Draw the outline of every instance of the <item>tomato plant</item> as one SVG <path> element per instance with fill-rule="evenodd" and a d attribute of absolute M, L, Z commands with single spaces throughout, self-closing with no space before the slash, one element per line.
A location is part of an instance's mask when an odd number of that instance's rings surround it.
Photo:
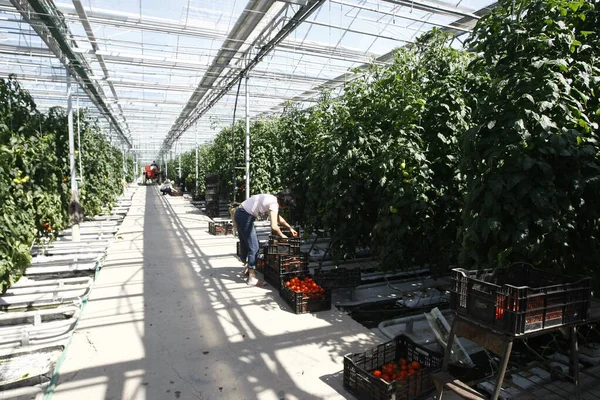
<path fill-rule="evenodd" d="M 68 205 L 71 197 L 70 184 L 67 118 L 65 110 L 61 108 L 52 108 L 45 114 L 38 112 L 33 98 L 21 88 L 16 79 L 0 79 L 0 199 L 0 217 L 3 221 L 0 225 L 0 292 L 4 292 L 23 272 L 30 262 L 30 248 L 36 239 L 45 238 L 53 239 L 68 223 Z M 123 167 L 122 153 L 110 145 L 105 137 L 83 114 L 81 123 L 84 128 L 81 149 L 76 146 L 77 153 L 81 150 L 84 168 L 80 200 L 86 213 L 92 216 L 100 213 L 103 206 L 109 206 L 122 191 Z M 128 178 L 134 178 L 131 173 Z"/>
<path fill-rule="evenodd" d="M 598 66 L 598 4 L 593 2 L 560 0 L 547 1 L 529 0 L 514 3 L 503 1 L 477 24 L 470 45 L 479 55 L 469 68 L 476 74 L 488 76 L 477 89 L 478 105 L 474 112 L 475 127 L 465 134 L 463 172 L 467 181 L 467 193 L 463 219 L 461 263 L 466 268 L 503 266 L 515 261 L 527 261 L 544 268 L 560 269 L 565 268 L 572 273 L 593 271 L 600 253 L 599 236 L 600 166 L 598 136 L 598 96 L 600 73 Z"/>

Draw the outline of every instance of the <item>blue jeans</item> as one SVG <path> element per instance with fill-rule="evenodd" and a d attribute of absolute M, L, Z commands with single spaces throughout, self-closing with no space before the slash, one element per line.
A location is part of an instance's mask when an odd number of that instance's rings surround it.
<path fill-rule="evenodd" d="M 242 262 L 247 262 L 249 269 L 256 269 L 256 263 L 259 252 L 259 245 L 257 235 L 254 226 L 255 217 L 250 214 L 241 207 L 235 211 L 234 217 L 237 227 L 240 240 L 240 257 Z"/>

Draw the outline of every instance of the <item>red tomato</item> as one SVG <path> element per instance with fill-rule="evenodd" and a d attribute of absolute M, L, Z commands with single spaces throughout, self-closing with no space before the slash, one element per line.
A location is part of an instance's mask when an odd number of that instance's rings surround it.
<path fill-rule="evenodd" d="M 418 370 L 422 367 L 421 366 L 420 362 L 416 361 L 412 361 L 414 362 L 410 363 L 410 368 L 415 369 L 413 370 Z"/>

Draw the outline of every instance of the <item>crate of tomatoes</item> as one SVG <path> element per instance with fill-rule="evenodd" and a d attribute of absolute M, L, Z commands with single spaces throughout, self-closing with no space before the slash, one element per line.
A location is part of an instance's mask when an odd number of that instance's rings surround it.
<path fill-rule="evenodd" d="M 306 275 L 296 276 L 287 280 L 283 280 L 280 290 L 280 294 L 285 301 L 289 304 L 293 312 L 297 314 L 317 312 L 331 309 L 331 290 L 320 286 L 310 275 Z"/>
<path fill-rule="evenodd" d="M 287 281 L 293 277 L 301 274 L 304 275 L 309 273 L 308 262 L 305 257 L 297 256 L 289 256 L 266 254 L 265 257 L 264 272 L 265 280 L 276 288 L 281 288 L 282 282 Z"/>
<path fill-rule="evenodd" d="M 442 368 L 443 355 L 415 343 L 405 335 L 400 335 L 394 339 L 362 353 L 349 354 L 344 357 L 344 370 L 343 383 L 345 388 L 360 400 L 415 400 L 427 397 L 434 391 L 435 387 L 431 376 Z"/>
<path fill-rule="evenodd" d="M 472 270 L 457 268 L 452 270 L 451 293 L 450 304 L 452 309 L 471 319 L 513 336 L 517 336 L 586 320 L 590 306 L 592 279 L 587 277 L 569 277 L 537 269 L 526 263 L 517 263 L 507 268 Z"/>

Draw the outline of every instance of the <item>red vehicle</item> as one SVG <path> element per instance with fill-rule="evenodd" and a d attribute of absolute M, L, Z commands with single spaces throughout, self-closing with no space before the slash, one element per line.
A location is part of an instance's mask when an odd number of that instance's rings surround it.
<path fill-rule="evenodd" d="M 143 176 L 143 184 L 146 184 L 149 180 L 153 183 L 160 183 L 161 173 L 160 169 L 154 162 L 152 165 L 148 165 L 144 167 Z"/>

